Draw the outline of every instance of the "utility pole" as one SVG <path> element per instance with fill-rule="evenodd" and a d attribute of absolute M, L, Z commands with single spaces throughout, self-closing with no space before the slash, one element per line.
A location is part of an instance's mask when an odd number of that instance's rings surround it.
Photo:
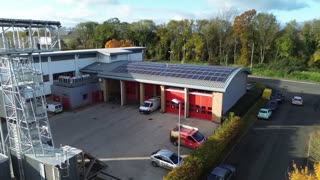
<path fill-rule="evenodd" d="M 254 47 L 254 43 L 252 43 L 252 47 L 251 56 L 251 60 L 250 69 L 252 72 L 253 66 L 253 59 Z"/>

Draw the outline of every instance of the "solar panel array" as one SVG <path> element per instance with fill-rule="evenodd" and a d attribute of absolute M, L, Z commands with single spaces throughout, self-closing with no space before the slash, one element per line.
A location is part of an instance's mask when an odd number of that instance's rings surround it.
<path fill-rule="evenodd" d="M 199 80 L 214 81 L 221 82 L 225 82 L 228 77 L 236 68 L 225 67 L 215 66 L 205 66 L 185 65 L 169 64 L 161 63 L 139 62 L 131 62 L 133 63 L 124 64 L 112 70 L 111 72 L 116 73 L 133 73 L 149 75 L 161 76 L 177 78 L 182 78 Z"/>

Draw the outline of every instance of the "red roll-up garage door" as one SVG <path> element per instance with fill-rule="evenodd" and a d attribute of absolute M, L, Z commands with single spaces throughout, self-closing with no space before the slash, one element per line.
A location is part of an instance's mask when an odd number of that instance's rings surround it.
<path fill-rule="evenodd" d="M 144 99 L 145 97 L 145 100 L 149 99 L 153 97 L 154 87 L 154 85 L 152 84 L 144 84 L 145 95 Z"/>
<path fill-rule="evenodd" d="M 137 95 L 136 89 L 137 83 L 135 82 L 129 81 L 125 81 L 126 96 L 128 100 L 137 100 L 137 98 L 136 93 Z"/>
<path fill-rule="evenodd" d="M 192 117 L 201 119 L 212 120 L 212 94 L 201 93 L 195 92 L 190 92 L 189 95 L 189 116 Z"/>
<path fill-rule="evenodd" d="M 176 104 L 172 102 L 172 99 L 176 98 L 177 99 L 180 101 L 181 101 L 181 115 L 185 114 L 184 113 L 185 103 L 185 92 L 184 90 L 172 89 L 166 89 L 166 112 L 170 113 L 179 114 L 179 105 Z"/>

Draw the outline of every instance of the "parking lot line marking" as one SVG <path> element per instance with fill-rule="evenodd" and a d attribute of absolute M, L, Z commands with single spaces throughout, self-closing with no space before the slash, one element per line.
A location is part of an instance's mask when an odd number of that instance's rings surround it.
<path fill-rule="evenodd" d="M 149 155 L 148 157 L 125 157 L 109 158 L 99 158 L 99 160 L 104 161 L 116 161 L 131 160 L 146 160 L 150 159 Z M 181 157 L 185 158 L 187 155 L 181 155 Z"/>
<path fill-rule="evenodd" d="M 99 158 L 99 160 L 104 161 L 115 161 L 130 160 L 143 160 L 150 159 L 150 157 L 119 157 L 117 158 Z"/>

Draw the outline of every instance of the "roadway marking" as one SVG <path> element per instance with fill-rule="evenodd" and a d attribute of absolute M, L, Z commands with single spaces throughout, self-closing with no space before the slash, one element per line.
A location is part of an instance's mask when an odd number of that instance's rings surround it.
<path fill-rule="evenodd" d="M 107 158 L 99 158 L 99 160 L 104 161 L 119 161 L 134 160 L 149 160 L 150 158 L 150 156 L 146 157 L 123 157 Z M 186 155 L 182 155 L 180 156 L 184 158 L 188 156 Z"/>
<path fill-rule="evenodd" d="M 271 129 L 286 129 L 299 128 L 308 127 L 308 125 L 287 125 L 289 126 L 283 125 L 271 125 L 264 127 L 260 127 L 252 128 L 256 130 Z"/>
<path fill-rule="evenodd" d="M 289 82 L 299 83 L 304 84 L 315 85 L 319 85 L 319 83 L 307 82 L 304 81 L 290 80 L 278 78 L 272 78 L 266 77 L 256 76 L 251 75 L 247 76 L 250 77 L 260 79 L 276 80 L 277 80 Z"/>

